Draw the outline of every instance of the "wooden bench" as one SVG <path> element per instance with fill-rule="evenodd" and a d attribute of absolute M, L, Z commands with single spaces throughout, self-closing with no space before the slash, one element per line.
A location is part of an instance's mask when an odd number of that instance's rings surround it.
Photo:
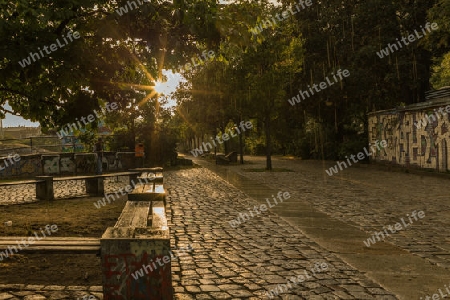
<path fill-rule="evenodd" d="M 162 201 L 128 201 L 114 227 L 108 228 L 100 240 L 101 248 L 101 259 L 103 279 L 103 291 L 104 299 L 173 299 L 173 294 L 171 268 L 170 237 L 165 206 Z"/>
<path fill-rule="evenodd" d="M 139 171 L 143 172 L 136 179 L 140 182 L 135 187 L 132 192 L 128 194 L 128 201 L 163 201 L 165 204 L 165 193 L 163 185 L 163 177 L 162 168 L 140 168 L 138 169 L 133 169 L 133 171 Z"/>
<path fill-rule="evenodd" d="M 162 168 L 141 168 L 132 170 L 142 172 L 136 178 L 141 181 L 148 181 L 141 184 L 136 185 L 135 189 L 128 195 L 128 200 L 114 227 L 108 228 L 100 240 L 101 248 L 101 259 L 103 279 L 103 291 L 104 299 L 148 299 L 152 300 L 173 299 L 171 267 L 170 236 L 166 213 L 163 182 Z"/>
<path fill-rule="evenodd" d="M 10 250 L 8 247 L 16 247 L 19 252 L 36 253 L 42 253 L 46 254 L 51 253 L 55 253 L 76 254 L 83 253 L 98 254 L 100 250 L 100 239 L 96 238 L 80 237 L 56 237 L 48 236 L 40 240 L 34 240 L 32 244 L 19 250 L 17 243 L 17 241 L 28 240 L 29 236 L 25 237 L 11 236 L 13 237 L 0 237 L 0 251 Z"/>
<path fill-rule="evenodd" d="M 238 153 L 234 151 L 226 155 L 220 154 L 216 155 L 216 164 L 222 165 L 226 165 L 230 163 L 230 162 L 234 163 L 238 163 L 237 162 Z"/>
<path fill-rule="evenodd" d="M 97 175 L 74 176 L 64 177 L 42 176 L 37 176 L 35 180 L 20 181 L 4 183 L 0 184 L 0 186 L 3 185 L 31 184 L 36 184 L 36 198 L 40 200 L 54 200 L 54 195 L 53 184 L 54 182 L 74 180 L 84 180 L 86 188 L 86 193 L 92 196 L 104 196 L 104 178 L 111 177 L 126 176 L 130 176 L 130 185 L 133 185 L 133 178 L 137 177 L 141 173 L 132 171 L 133 172 L 123 172 L 107 174 Z"/>
<path fill-rule="evenodd" d="M 53 186 L 50 187 L 49 183 L 49 179 L 52 177 L 46 176 L 37 176 L 35 180 L 26 180 L 0 183 L 0 186 L 11 186 L 25 184 L 35 184 L 36 186 L 36 198 L 40 200 L 53 200 Z"/>
<path fill-rule="evenodd" d="M 63 181 L 80 180 L 84 180 L 85 182 L 86 189 L 86 193 L 92 196 L 102 196 L 104 193 L 104 179 L 103 175 L 93 175 L 91 176 L 79 176 L 61 177 L 53 178 L 54 183 L 55 182 Z"/>

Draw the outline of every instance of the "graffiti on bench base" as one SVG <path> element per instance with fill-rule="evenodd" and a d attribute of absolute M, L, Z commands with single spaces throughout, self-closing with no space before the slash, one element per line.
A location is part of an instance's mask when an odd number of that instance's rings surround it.
<path fill-rule="evenodd" d="M 144 276 L 134 280 L 131 274 L 142 268 L 143 265 L 148 265 L 150 261 L 158 259 L 163 259 L 164 255 L 152 255 L 150 258 L 145 251 L 140 258 L 133 254 L 104 255 L 102 258 L 104 277 L 106 281 L 104 284 L 104 300 L 121 299 L 172 299 L 171 272 L 170 264 L 166 264 L 159 268 L 150 272 Z"/>

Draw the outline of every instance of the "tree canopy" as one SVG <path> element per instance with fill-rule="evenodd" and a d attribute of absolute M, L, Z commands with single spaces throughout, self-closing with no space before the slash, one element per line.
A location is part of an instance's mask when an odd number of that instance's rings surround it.
<path fill-rule="evenodd" d="M 301 1 L 282 0 L 279 6 L 266 1 L 238 1 L 225 5 L 212 0 L 202 1 L 186 0 L 104 1 L 69 0 L 49 2 L 32 0 L 0 3 L 0 49 L 3 59 L 0 63 L 0 89 L 2 113 L 7 112 L 4 105 L 7 101 L 12 107 L 12 112 L 41 123 L 44 128 L 54 128 L 86 115 L 106 102 L 118 102 L 119 110 L 109 121 L 117 127 L 127 124 L 128 130 L 158 128 L 170 129 L 187 148 L 197 147 L 209 136 L 217 135 L 242 120 L 252 120 L 254 129 L 243 137 L 247 153 L 267 155 L 267 169 L 271 167 L 271 153 L 288 153 L 308 158 L 335 158 L 367 143 L 367 112 L 424 101 L 425 91 L 449 85 L 450 0 L 412 1 L 397 0 L 389 2 L 379 0 L 357 1 Z M 162 69 L 169 69 L 195 61 L 204 52 L 214 51 L 214 59 L 180 70 L 187 80 L 172 97 L 177 99 L 177 106 L 172 112 L 163 109 L 153 86 L 157 80 L 163 80 Z M 319 84 L 347 69 L 349 76 L 316 91 L 306 98 L 293 104 L 288 101 L 300 93 Z M 416 33 L 415 40 L 406 44 L 401 38 L 406 38 Z M 435 22 L 439 29 L 424 31 Z M 144 123 L 133 123 L 139 117 L 144 118 Z M 156 126 L 159 120 L 165 120 L 163 126 Z"/>

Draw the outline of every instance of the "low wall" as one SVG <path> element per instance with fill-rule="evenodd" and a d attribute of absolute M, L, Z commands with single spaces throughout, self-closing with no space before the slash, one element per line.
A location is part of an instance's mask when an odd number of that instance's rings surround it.
<path fill-rule="evenodd" d="M 0 172 L 0 179 L 32 177 L 46 175 L 70 175 L 95 174 L 96 168 L 97 157 L 95 153 L 55 153 L 51 154 L 37 154 L 21 155 L 19 161 L 7 167 Z M 103 172 L 120 171 L 125 171 L 135 167 L 135 152 L 105 152 L 103 158 Z"/>

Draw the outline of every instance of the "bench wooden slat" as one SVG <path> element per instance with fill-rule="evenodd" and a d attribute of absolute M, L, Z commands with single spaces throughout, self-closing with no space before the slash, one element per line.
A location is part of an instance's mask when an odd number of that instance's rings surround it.
<path fill-rule="evenodd" d="M 23 239 L 27 241 L 29 237 L 24 237 L 14 236 L 12 237 L 1 237 L 0 244 L 0 251 L 8 250 L 8 247 L 16 247 L 19 251 L 18 253 L 23 251 L 28 253 L 35 252 L 41 252 L 46 253 L 55 252 L 78 253 L 82 252 L 85 253 L 97 253 L 100 249 L 100 239 L 96 238 L 84 238 L 62 237 L 47 237 L 40 240 L 35 240 L 33 244 L 31 244 L 27 247 L 22 246 L 21 250 L 16 243 L 19 242 Z M 14 255 L 15 251 L 11 248 Z"/>
<path fill-rule="evenodd" d="M 63 252 L 69 254 L 91 253 L 92 254 L 98 253 L 100 250 L 101 245 L 95 246 L 73 246 L 69 247 L 65 246 L 35 246 L 33 245 L 28 247 L 21 250 L 17 254 L 21 253 L 22 251 L 26 253 L 43 253 L 47 254 L 55 252 L 58 253 Z M 12 254 L 15 254 L 14 250 Z"/>
<path fill-rule="evenodd" d="M 133 191 L 129 193 L 129 195 L 132 194 L 140 194 L 144 193 L 144 185 L 142 184 L 137 184 L 133 190 Z"/>
<path fill-rule="evenodd" d="M 47 241 L 54 241 L 69 242 L 73 241 L 82 242 L 86 241 L 87 242 L 91 241 L 96 242 L 94 241 L 99 241 L 99 238 L 89 237 L 64 237 L 46 236 L 45 239 Z M 10 240 L 19 241 L 22 239 L 26 239 L 30 236 L 0 236 L 0 241 L 6 240 Z M 39 236 L 41 236 L 41 232 L 36 231 L 36 234 L 37 232 Z"/>
<path fill-rule="evenodd" d="M 144 187 L 144 193 L 160 193 L 160 194 L 164 193 L 164 189 L 162 184 L 146 184 Z"/>
<path fill-rule="evenodd" d="M 167 225 L 167 220 L 166 215 L 164 202 L 162 201 L 155 201 L 153 202 L 152 203 L 152 214 L 151 227 L 154 228 L 168 228 Z"/>
<path fill-rule="evenodd" d="M 99 178 L 102 176 L 72 176 L 68 177 L 55 177 L 54 176 L 53 181 L 62 181 L 77 180 L 81 180 L 92 179 Z"/>
<path fill-rule="evenodd" d="M 152 168 L 136 168 L 129 170 L 131 171 L 148 172 L 163 172 L 163 168 L 161 167 L 156 167 Z"/>
<path fill-rule="evenodd" d="M 19 185 L 22 184 L 34 184 L 39 183 L 44 181 L 42 180 L 24 180 L 22 181 L 6 182 L 0 183 L 0 186 Z"/>
<path fill-rule="evenodd" d="M 143 205 L 143 202 L 139 202 L 138 207 L 139 205 L 139 209 L 136 209 L 133 218 L 131 225 L 133 227 L 146 227 L 148 224 L 148 217 L 151 203 L 146 204 L 148 205 Z"/>
<path fill-rule="evenodd" d="M 106 174 L 98 175 L 96 176 L 105 177 L 110 177 L 123 176 L 138 175 L 141 173 L 136 171 L 137 172 L 122 172 Z"/>
<path fill-rule="evenodd" d="M 163 177 L 162 173 L 155 173 L 145 172 L 136 178 L 140 180 L 139 181 L 144 183 L 147 182 L 151 181 L 152 182 L 163 183 Z"/>
<path fill-rule="evenodd" d="M 141 202 L 127 201 L 126 205 L 121 214 L 117 222 L 116 223 L 115 227 L 147 227 L 148 220 L 148 216 L 150 208 L 151 202 L 139 201 Z"/>
<path fill-rule="evenodd" d="M 123 210 L 116 223 L 115 227 L 128 227 L 131 223 L 133 217 L 134 211 L 134 207 L 133 203 L 127 201 L 126 205 Z"/>
<path fill-rule="evenodd" d="M 100 244 L 99 240 L 95 241 L 63 241 L 65 242 L 59 241 L 43 241 L 45 240 L 38 241 L 35 239 L 32 245 L 39 245 L 43 246 L 48 245 L 61 245 L 61 244 L 69 246 L 78 245 L 98 245 Z M 22 240 L 18 240 L 16 241 L 0 241 L 0 248 L 6 245 L 7 246 L 17 246 L 17 242 L 19 242 Z M 28 241 L 28 237 L 27 239 L 24 239 L 24 241 Z M 21 245 L 23 249 L 24 247 L 25 246 Z"/>
<path fill-rule="evenodd" d="M 131 201 L 165 201 L 165 193 L 164 189 L 163 184 L 158 184 L 154 183 L 156 184 L 145 184 L 137 185 L 135 189 L 130 193 L 128 195 L 128 200 Z"/>

